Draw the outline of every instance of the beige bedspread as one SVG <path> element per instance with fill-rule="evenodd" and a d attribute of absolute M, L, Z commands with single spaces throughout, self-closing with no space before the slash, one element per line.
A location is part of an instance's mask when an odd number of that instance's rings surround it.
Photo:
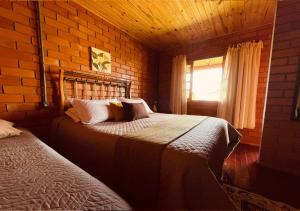
<path fill-rule="evenodd" d="M 24 131 L 21 136 L 8 138 L 4 139 L 0 139 L 0 210 L 47 210 L 51 209 L 58 210 L 126 210 L 131 209 L 129 205 L 115 193 L 102 183 L 78 167 L 67 160 L 36 138 L 29 131 Z"/>
<path fill-rule="evenodd" d="M 120 136 L 133 133 L 160 123 L 174 117 L 176 115 L 164 114 L 151 114 L 150 118 L 138 120 L 131 122 L 107 122 L 89 126 L 72 123 L 68 118 L 64 117 L 58 119 L 54 122 L 52 127 L 54 140 L 61 153 L 62 153 L 103 181 L 111 186 L 135 207 L 142 208 L 149 208 L 202 209 L 234 209 L 218 182 L 221 177 L 223 162 L 228 154 L 239 141 L 239 133 L 229 125 L 226 121 L 216 118 L 207 118 L 187 132 L 164 146 L 163 151 L 153 156 L 160 156 L 160 169 L 154 173 L 160 182 L 149 183 L 148 188 L 143 190 L 144 194 L 138 194 L 133 187 L 142 187 L 147 179 L 140 178 L 141 173 L 130 171 L 139 167 L 118 169 L 118 174 L 114 174 L 117 161 L 121 156 L 116 156 L 118 143 Z M 136 160 L 142 160 L 146 157 L 150 158 L 152 154 L 146 155 L 144 154 L 151 151 L 144 150 L 134 155 Z M 121 179 L 121 183 L 112 179 L 116 177 Z M 153 199 L 153 194 L 156 194 L 154 202 Z M 134 161 L 131 165 L 135 165 Z"/>
<path fill-rule="evenodd" d="M 200 116 L 180 115 L 182 116 L 174 116 L 169 119 L 137 131 L 132 133 L 125 134 L 119 138 L 116 145 L 114 161 L 114 173 L 115 177 L 114 186 L 131 201 L 137 201 L 136 206 L 144 208 L 143 204 L 147 204 L 148 209 L 150 204 L 153 208 L 157 207 L 157 202 L 159 190 L 160 169 L 162 152 L 166 146 L 179 137 L 183 135 L 208 117 Z"/>

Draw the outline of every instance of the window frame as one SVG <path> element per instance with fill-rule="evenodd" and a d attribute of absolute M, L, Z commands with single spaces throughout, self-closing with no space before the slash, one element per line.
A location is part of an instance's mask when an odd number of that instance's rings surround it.
<path fill-rule="evenodd" d="M 190 82 L 189 93 L 189 97 L 187 98 L 187 102 L 210 102 L 215 103 L 220 101 L 217 100 L 212 100 L 214 101 L 208 100 L 193 100 L 192 97 L 193 78 L 194 72 L 194 61 L 208 59 L 218 57 L 223 57 L 223 62 L 225 58 L 225 56 L 223 55 L 219 56 L 216 56 L 204 58 L 189 60 L 188 60 L 186 65 L 190 65 L 191 66 L 190 73 Z M 222 64 L 222 68 L 223 70 L 223 66 Z"/>
<path fill-rule="evenodd" d="M 190 101 L 192 101 L 192 94 L 193 80 L 193 61 L 189 61 L 188 63 L 187 61 L 187 66 L 190 65 L 190 82 L 189 91 L 189 95 L 187 99 L 188 103 Z"/>

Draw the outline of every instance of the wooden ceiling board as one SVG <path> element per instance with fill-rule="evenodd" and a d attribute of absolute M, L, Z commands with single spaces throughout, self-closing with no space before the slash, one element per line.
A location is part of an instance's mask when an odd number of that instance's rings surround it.
<path fill-rule="evenodd" d="M 251 28 L 269 24 L 273 22 L 276 0 L 72 0 L 75 2 L 104 19 L 143 43 L 156 50 L 161 50 L 179 45 L 183 46 L 196 41 L 206 40 L 212 38 L 235 32 L 247 28 Z"/>

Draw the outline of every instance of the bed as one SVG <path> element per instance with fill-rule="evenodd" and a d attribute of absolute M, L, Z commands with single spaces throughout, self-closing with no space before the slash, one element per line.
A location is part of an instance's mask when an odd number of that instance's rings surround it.
<path fill-rule="evenodd" d="M 229 199 L 219 184 L 222 173 L 222 168 L 224 160 L 231 152 L 239 141 L 240 135 L 233 127 L 224 120 L 210 117 L 153 113 L 150 117 L 129 122 L 118 122 L 108 121 L 90 125 L 85 125 L 73 122 L 70 118 L 63 116 L 54 120 L 51 129 L 52 139 L 58 151 L 84 169 L 111 187 L 135 208 L 185 209 L 234 209 Z M 61 85 L 69 77 L 61 75 Z M 86 84 L 81 75 L 75 77 L 77 82 L 81 80 Z M 124 94 L 131 92 L 125 89 Z M 75 72 L 71 72 L 74 78 Z"/>
<path fill-rule="evenodd" d="M 0 210 L 46 210 L 50 209 L 75 210 L 127 210 L 131 209 L 127 203 L 114 192 L 105 185 L 66 159 L 35 137 L 29 131 L 23 130 L 21 135 L 0 140 Z"/>

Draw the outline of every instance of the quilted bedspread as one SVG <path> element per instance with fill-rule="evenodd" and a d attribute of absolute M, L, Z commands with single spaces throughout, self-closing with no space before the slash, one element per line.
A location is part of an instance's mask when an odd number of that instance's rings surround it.
<path fill-rule="evenodd" d="M 97 124 L 88 126 L 80 124 L 76 124 L 66 117 L 59 118 L 54 121 L 52 127 L 53 138 L 59 150 L 70 159 L 83 168 L 112 187 L 135 207 L 140 208 L 185 209 L 225 209 L 229 210 L 234 209 L 228 198 L 219 183 L 221 177 L 223 164 L 225 158 L 239 141 L 240 135 L 234 128 L 224 120 L 217 118 L 209 117 L 204 120 L 198 125 L 166 146 L 160 156 L 160 169 L 156 172 L 159 176 L 159 184 L 152 185 L 158 185 L 157 192 L 152 192 L 153 189 L 134 191 L 136 187 L 143 187 L 141 183 L 146 182 L 143 178 L 127 169 L 120 169 L 117 175 L 114 170 L 117 164 L 115 161 L 118 156 L 116 149 L 121 136 L 139 131 L 165 121 L 173 117 L 175 115 L 154 113 L 156 114 L 150 114 L 150 118 L 142 119 L 130 122 L 104 122 Z M 119 177 L 124 181 L 122 189 L 118 188 L 112 178 Z M 150 201 L 148 196 L 155 194 L 156 201 Z M 146 150 L 139 154 L 135 159 L 141 159 Z"/>
<path fill-rule="evenodd" d="M 77 210 L 126 210 L 131 209 L 129 205 L 115 193 L 106 186 L 90 175 L 57 153 L 35 137 L 29 131 L 24 131 L 21 136 L 8 138 L 0 140 L 0 210 L 46 210 L 50 209 Z"/>

